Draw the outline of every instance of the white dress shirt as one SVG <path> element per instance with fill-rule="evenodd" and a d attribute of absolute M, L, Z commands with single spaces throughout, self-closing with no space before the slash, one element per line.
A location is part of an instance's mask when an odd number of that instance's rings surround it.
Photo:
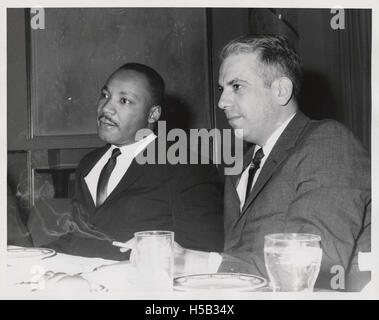
<path fill-rule="evenodd" d="M 115 167 L 110 176 L 107 188 L 107 198 L 117 185 L 125 174 L 132 162 L 135 157 L 146 148 L 148 144 L 152 142 L 156 137 L 155 133 L 151 133 L 151 134 L 136 142 L 131 144 L 119 147 L 111 144 L 111 146 L 99 160 L 91 170 L 84 178 L 87 185 L 91 194 L 94 203 L 96 203 L 97 187 L 98 182 L 100 174 L 103 168 L 111 156 L 112 152 L 115 148 L 120 148 L 121 154 L 117 158 L 117 162 Z"/>
<path fill-rule="evenodd" d="M 261 147 L 263 148 L 264 157 L 262 159 L 260 164 L 260 168 L 255 173 L 252 185 L 252 189 L 258 177 L 265 162 L 277 141 L 291 120 L 292 120 L 296 113 L 291 116 L 291 117 L 281 124 L 281 126 L 276 129 L 266 142 L 264 146 L 260 146 L 256 145 L 254 151 L 254 155 L 257 150 Z M 246 190 L 247 186 L 249 166 L 248 165 L 241 176 L 237 187 L 237 191 L 240 201 L 240 210 L 242 211 L 243 206 L 245 202 Z M 211 273 L 217 272 L 218 269 L 222 261 L 222 257 L 221 254 L 211 252 L 208 258 L 208 272 Z"/>
<path fill-rule="evenodd" d="M 284 130 L 295 115 L 294 113 L 291 117 L 281 124 L 281 126 L 276 129 L 266 142 L 264 146 L 260 146 L 256 145 L 254 150 L 254 154 L 262 147 L 264 155 L 260 163 L 260 168 L 256 171 L 251 188 L 253 187 L 258 177 L 265 162 L 277 141 Z M 237 188 L 237 192 L 239 196 L 240 202 L 240 209 L 241 212 L 245 202 L 247 189 L 247 185 L 249 173 L 249 165 L 243 172 L 240 178 Z"/>

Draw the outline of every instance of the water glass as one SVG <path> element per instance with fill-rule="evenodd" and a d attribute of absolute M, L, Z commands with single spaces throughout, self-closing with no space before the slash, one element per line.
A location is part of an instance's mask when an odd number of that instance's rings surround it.
<path fill-rule="evenodd" d="M 294 292 L 305 291 L 312 292 L 320 269 L 322 256 L 321 241 L 321 237 L 317 235 L 300 233 L 279 233 L 265 236 L 264 248 L 265 264 L 269 276 L 271 288 L 275 291 Z"/>
<path fill-rule="evenodd" d="M 174 237 L 174 232 L 168 231 L 142 231 L 134 234 L 135 238 L 135 264 L 137 271 L 137 282 L 141 289 L 157 291 L 171 291 L 173 288 L 173 279 L 174 257 L 173 249 Z"/>

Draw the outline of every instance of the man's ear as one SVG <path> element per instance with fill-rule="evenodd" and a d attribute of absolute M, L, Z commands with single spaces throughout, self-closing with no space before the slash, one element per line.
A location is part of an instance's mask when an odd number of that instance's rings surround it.
<path fill-rule="evenodd" d="M 285 77 L 282 77 L 275 79 L 272 84 L 271 87 L 275 101 L 280 105 L 283 106 L 287 105 L 291 98 L 293 93 L 293 84 L 292 82 L 289 78 Z"/>
<path fill-rule="evenodd" d="M 155 105 L 150 108 L 150 109 L 148 117 L 148 123 L 152 124 L 158 121 L 161 115 L 161 106 L 159 105 Z"/>

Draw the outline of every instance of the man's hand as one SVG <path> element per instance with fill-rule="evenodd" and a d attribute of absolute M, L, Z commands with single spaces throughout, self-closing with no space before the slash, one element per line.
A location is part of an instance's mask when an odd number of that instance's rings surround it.
<path fill-rule="evenodd" d="M 183 275 L 191 274 L 208 273 L 209 271 L 208 266 L 209 256 L 209 252 L 187 249 L 180 247 L 183 249 L 180 253 L 176 250 L 174 250 L 175 254 L 175 267 L 174 271 L 176 276 Z"/>
<path fill-rule="evenodd" d="M 129 251 L 130 249 L 131 251 L 129 259 L 129 260 L 134 267 L 135 265 L 135 250 L 133 250 L 135 246 L 135 238 L 133 238 L 123 243 L 122 242 L 118 242 L 116 241 L 112 242 L 112 245 L 120 247 L 120 252 L 124 253 Z"/>
<path fill-rule="evenodd" d="M 204 273 L 208 273 L 208 262 L 209 254 L 210 253 L 196 250 L 186 249 L 174 241 L 173 247 L 174 255 L 174 275 L 177 276 L 185 274 Z M 122 243 L 122 247 L 120 248 L 120 252 L 126 252 L 131 250 L 130 259 L 131 264 L 135 266 L 136 260 L 135 247 L 135 239 L 133 238 L 128 241 L 124 243 Z M 118 244 L 120 247 L 121 243 Z"/>

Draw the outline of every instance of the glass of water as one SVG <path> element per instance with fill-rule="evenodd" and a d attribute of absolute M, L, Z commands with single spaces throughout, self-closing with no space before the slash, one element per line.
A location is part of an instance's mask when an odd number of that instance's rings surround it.
<path fill-rule="evenodd" d="M 305 291 L 312 292 L 320 269 L 322 257 L 321 237 L 317 235 L 300 233 L 279 233 L 277 234 L 270 234 L 265 236 L 264 248 L 265 264 L 269 277 L 271 286 L 274 292 L 278 291 L 291 292 Z"/>
<path fill-rule="evenodd" d="M 171 291 L 173 288 L 173 279 L 174 257 L 173 249 L 174 237 L 174 232 L 168 231 L 142 231 L 134 234 L 135 238 L 135 264 L 137 272 L 137 282 L 141 289 L 156 291 Z"/>

